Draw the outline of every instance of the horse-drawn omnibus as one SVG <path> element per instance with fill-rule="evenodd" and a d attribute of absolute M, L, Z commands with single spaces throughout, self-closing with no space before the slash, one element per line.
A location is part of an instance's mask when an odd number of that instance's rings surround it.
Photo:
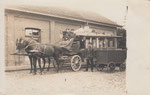
<path fill-rule="evenodd" d="M 116 35 L 106 34 L 102 33 L 104 34 L 97 33 L 93 30 L 88 28 L 86 29 L 82 28 L 80 29 L 73 31 L 73 34 L 74 32 L 76 36 L 72 42 L 72 43 L 69 48 L 70 52 L 67 52 L 63 54 L 60 59 L 62 63 L 67 63 L 67 62 L 71 63 L 71 66 L 74 71 L 78 71 L 81 67 L 82 63 L 84 62 L 87 55 L 86 51 L 87 51 L 89 41 L 91 44 L 92 42 L 92 47 L 94 51 L 94 61 L 96 69 L 102 71 L 105 68 L 110 69 L 108 70 L 112 71 L 117 67 L 119 67 L 120 70 L 123 71 L 126 69 L 126 63 L 125 65 L 127 53 L 126 44 L 126 30 L 124 29 L 118 29 Z M 64 39 L 68 39 L 70 38 L 64 37 Z"/>
<path fill-rule="evenodd" d="M 126 69 L 126 65 L 125 64 L 127 52 L 126 45 L 126 31 L 123 29 L 118 29 L 115 34 L 110 33 L 104 34 L 106 33 L 99 33 L 87 27 L 84 28 L 81 28 L 77 30 L 73 31 L 64 31 L 63 34 L 62 38 L 63 40 L 58 43 L 54 45 L 50 44 L 43 44 L 36 41 L 32 39 L 20 39 L 22 38 L 16 40 L 16 49 L 20 51 L 21 50 L 23 49 L 24 50 L 28 53 L 24 55 L 30 56 L 29 57 L 31 65 L 31 73 L 32 71 L 32 62 L 34 66 L 34 73 L 36 73 L 36 59 L 39 59 L 39 67 L 41 68 L 40 62 L 40 58 L 42 58 L 44 62 L 44 67 L 42 68 L 45 68 L 45 58 L 49 58 L 53 57 L 55 60 L 57 64 L 58 69 L 59 71 L 59 67 L 63 65 L 65 63 L 70 63 L 73 71 L 79 71 L 83 63 L 85 63 L 87 56 L 87 50 L 89 43 L 92 43 L 92 48 L 94 52 L 94 59 L 95 67 L 100 71 L 106 68 L 112 71 L 117 67 L 119 67 L 121 71 L 124 71 Z M 50 60 L 49 62 L 49 64 L 48 69 L 50 65 Z M 13 54 L 16 55 L 21 55 L 19 54 Z M 41 71 L 42 73 L 42 69 L 40 69 Z M 34 60 L 31 59 L 33 58 Z"/>

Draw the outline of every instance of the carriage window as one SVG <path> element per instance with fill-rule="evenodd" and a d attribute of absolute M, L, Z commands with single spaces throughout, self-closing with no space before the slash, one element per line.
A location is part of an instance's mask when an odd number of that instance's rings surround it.
<path fill-rule="evenodd" d="M 108 47 L 115 47 L 115 39 L 111 38 L 109 38 L 108 41 Z"/>
<path fill-rule="evenodd" d="M 84 49 L 86 46 L 85 47 L 86 43 L 86 37 L 81 37 L 80 40 L 80 49 Z"/>
<path fill-rule="evenodd" d="M 40 42 L 41 35 L 40 34 L 41 30 L 36 28 L 25 28 L 25 37 L 33 38 L 35 40 L 39 42 Z"/>
<path fill-rule="evenodd" d="M 122 38 L 118 38 L 117 41 L 118 41 L 117 44 L 118 48 L 120 48 L 125 49 L 126 47 L 126 40 Z"/>
<path fill-rule="evenodd" d="M 88 37 L 85 41 L 85 47 L 88 48 L 88 45 L 90 41 Z"/>
<path fill-rule="evenodd" d="M 100 38 L 99 41 L 99 48 L 104 48 L 105 46 L 105 42 L 104 38 Z"/>
<path fill-rule="evenodd" d="M 93 38 L 92 40 L 92 44 L 95 49 L 97 47 L 96 38 Z"/>

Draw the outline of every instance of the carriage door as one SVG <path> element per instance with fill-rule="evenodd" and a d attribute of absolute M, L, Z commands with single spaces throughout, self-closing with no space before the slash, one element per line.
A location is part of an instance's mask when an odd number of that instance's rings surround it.
<path fill-rule="evenodd" d="M 37 28 L 25 28 L 25 37 L 28 37 L 33 39 L 37 41 L 37 42 L 41 42 L 41 30 Z"/>

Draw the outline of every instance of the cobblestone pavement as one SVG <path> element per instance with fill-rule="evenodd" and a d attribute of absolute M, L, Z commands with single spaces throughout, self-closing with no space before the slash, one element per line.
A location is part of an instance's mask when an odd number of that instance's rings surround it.
<path fill-rule="evenodd" d="M 117 70 L 116 71 L 112 73 L 108 72 L 100 72 L 96 70 L 93 71 L 95 72 L 91 72 L 90 70 L 87 72 L 83 71 L 86 69 L 84 68 L 83 68 L 78 72 L 74 72 L 70 69 L 72 68 L 63 68 L 57 73 L 54 69 L 50 69 L 50 71 L 45 71 L 44 74 L 40 75 L 38 72 L 37 75 L 35 75 L 29 74 L 29 70 L 20 71 L 10 72 L 6 72 L 6 95 L 46 95 L 55 94 L 59 95 L 61 92 L 61 94 L 64 95 L 78 95 L 81 93 L 86 93 L 90 95 L 91 95 L 92 92 L 93 94 L 100 93 L 125 93 L 125 72 L 121 72 Z M 68 94 L 63 94 L 62 93 L 69 93 Z M 74 94 L 69 94 L 70 93 L 72 93 Z"/>

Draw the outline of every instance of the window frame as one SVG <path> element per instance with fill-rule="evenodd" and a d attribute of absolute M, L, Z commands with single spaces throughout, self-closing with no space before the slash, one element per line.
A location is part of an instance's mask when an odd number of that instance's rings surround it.
<path fill-rule="evenodd" d="M 34 39 L 39 42 L 41 42 L 41 29 L 37 28 L 27 27 L 25 29 L 25 37 L 28 37 Z M 30 30 L 32 34 L 30 35 L 26 35 L 27 33 L 26 34 L 27 30 Z M 33 35 L 34 31 L 37 31 L 38 33 L 38 35 Z"/>

